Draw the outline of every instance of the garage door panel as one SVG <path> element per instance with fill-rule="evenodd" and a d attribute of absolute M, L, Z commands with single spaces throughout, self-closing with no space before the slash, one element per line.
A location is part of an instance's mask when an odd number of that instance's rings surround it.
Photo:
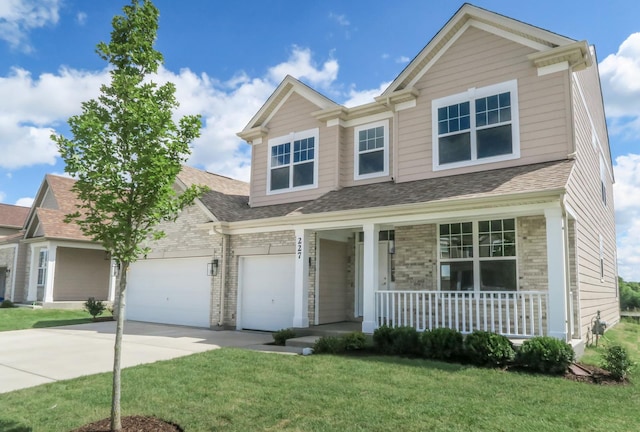
<path fill-rule="evenodd" d="M 263 256 L 242 257 L 241 282 L 241 313 L 240 328 L 273 331 L 292 326 L 293 321 L 294 291 L 294 255 L 270 255 Z"/>
<path fill-rule="evenodd" d="M 203 327 L 210 327 L 211 277 L 206 275 L 207 263 L 211 260 L 207 256 L 197 258 L 163 259 L 156 259 L 139 261 L 131 265 L 128 277 L 126 312 L 127 319 L 152 322 Z"/>

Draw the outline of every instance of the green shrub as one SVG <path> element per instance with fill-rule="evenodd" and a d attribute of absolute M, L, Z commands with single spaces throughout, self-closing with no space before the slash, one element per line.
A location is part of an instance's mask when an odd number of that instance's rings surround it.
<path fill-rule="evenodd" d="M 361 332 L 353 332 L 342 336 L 345 351 L 349 351 L 362 350 L 367 346 L 367 339 L 365 335 Z"/>
<path fill-rule="evenodd" d="M 274 344 L 283 346 L 286 344 L 286 340 L 288 339 L 295 338 L 296 334 L 294 330 L 289 328 L 285 328 L 277 331 L 272 334 L 273 340 L 274 338 Z"/>
<path fill-rule="evenodd" d="M 105 311 L 106 307 L 103 301 L 97 301 L 94 297 L 90 297 L 84 304 L 84 310 L 91 314 L 94 319 Z"/>
<path fill-rule="evenodd" d="M 463 337 L 461 333 L 453 329 L 445 328 L 439 328 L 431 330 L 427 330 L 421 334 L 421 346 L 423 356 L 427 358 L 446 361 L 459 359 L 462 353 L 463 343 Z"/>
<path fill-rule="evenodd" d="M 375 330 L 373 334 L 373 341 L 374 349 L 379 352 L 383 354 L 392 354 L 393 352 L 394 328 L 386 325 L 382 325 Z"/>
<path fill-rule="evenodd" d="M 576 357 L 572 347 L 567 343 L 561 340 L 547 336 L 542 337 L 536 337 L 525 341 L 517 353 L 516 358 L 516 363 L 521 366 L 540 372 L 550 374 L 563 374 Z"/>
<path fill-rule="evenodd" d="M 333 336 L 323 336 L 318 339 L 315 343 L 313 347 L 313 352 L 317 354 L 339 354 L 344 353 L 345 347 L 344 338 Z"/>
<path fill-rule="evenodd" d="M 515 356 L 515 352 L 512 344 L 507 337 L 491 332 L 476 330 L 465 337 L 464 344 L 464 349 L 465 357 L 472 363 L 477 365 L 490 367 L 503 366 L 513 361 Z"/>
<path fill-rule="evenodd" d="M 3 301 L 0 304 L 0 308 L 12 308 L 16 307 L 13 303 L 13 302 L 7 299 Z"/>
<path fill-rule="evenodd" d="M 601 366 L 610 372 L 612 377 L 617 380 L 620 381 L 624 380 L 633 367 L 634 365 L 630 358 L 626 349 L 619 345 L 613 345 L 609 346 L 606 346 L 602 357 Z"/>
<path fill-rule="evenodd" d="M 411 356 L 420 354 L 421 350 L 420 341 L 420 335 L 414 327 L 408 326 L 400 326 L 393 329 L 392 355 L 407 355 Z"/>

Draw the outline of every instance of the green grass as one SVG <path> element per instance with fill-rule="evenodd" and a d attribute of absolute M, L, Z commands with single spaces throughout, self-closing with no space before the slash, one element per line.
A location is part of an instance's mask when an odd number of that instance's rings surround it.
<path fill-rule="evenodd" d="M 19 330 L 23 329 L 51 327 L 86 323 L 91 322 L 91 317 L 86 311 L 78 310 L 37 309 L 27 308 L 19 307 L 21 308 L 0 308 L 0 331 Z"/>
<path fill-rule="evenodd" d="M 600 366 L 601 358 L 604 348 L 608 345 L 616 344 L 621 345 L 627 350 L 631 358 L 636 362 L 640 361 L 640 324 L 633 320 L 623 318 L 621 322 L 617 324 L 614 328 L 606 332 L 604 336 L 600 337 L 597 348 L 593 346 L 587 348 L 584 355 L 581 359 L 582 362 Z M 636 371 L 636 375 L 640 377 L 640 371 Z"/>
<path fill-rule="evenodd" d="M 123 373 L 123 415 L 137 414 L 154 415 L 179 424 L 187 431 L 513 431 L 628 431 L 637 429 L 637 408 L 640 404 L 640 385 L 602 386 L 579 383 L 557 378 L 427 361 L 386 357 L 286 356 L 235 349 L 222 349 L 168 361 L 126 369 Z M 0 431 L 67 431 L 86 423 L 108 417 L 110 408 L 110 374 L 100 374 L 0 395 Z M 607 333 L 608 337 L 624 337 L 629 333 L 638 334 L 627 329 L 626 324 Z"/>

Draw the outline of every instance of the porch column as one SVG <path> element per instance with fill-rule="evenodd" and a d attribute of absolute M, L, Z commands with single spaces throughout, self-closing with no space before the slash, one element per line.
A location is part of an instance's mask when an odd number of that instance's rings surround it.
<path fill-rule="evenodd" d="M 308 309 L 309 264 L 309 231 L 302 229 L 295 229 L 295 275 L 294 298 L 294 308 L 293 327 L 304 328 L 309 326 Z"/>
<path fill-rule="evenodd" d="M 49 242 L 48 249 L 48 259 L 47 264 L 45 284 L 44 286 L 43 303 L 49 303 L 54 301 L 53 293 L 54 289 L 54 282 L 56 263 L 57 245 Z"/>
<path fill-rule="evenodd" d="M 379 233 L 379 225 L 371 224 L 365 224 L 363 227 L 364 234 L 363 255 L 363 316 L 362 331 L 365 333 L 372 333 L 377 327 L 375 305 L 375 293 L 379 287 L 378 274 L 378 269 L 379 265 L 378 261 Z"/>
<path fill-rule="evenodd" d="M 564 227 L 564 219 L 560 208 L 545 209 L 547 252 L 548 292 L 548 315 L 547 319 L 548 335 L 562 340 L 567 341 L 568 334 L 567 327 L 567 305 L 566 250 Z"/>

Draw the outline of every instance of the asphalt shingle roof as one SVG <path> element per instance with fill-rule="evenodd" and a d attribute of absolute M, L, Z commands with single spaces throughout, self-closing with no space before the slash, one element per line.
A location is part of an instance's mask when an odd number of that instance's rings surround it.
<path fill-rule="evenodd" d="M 510 194 L 541 192 L 565 188 L 573 165 L 573 160 L 556 161 L 512 167 L 401 183 L 387 182 L 349 187 L 327 193 L 315 200 L 250 208 L 248 204 L 248 196 L 237 194 L 228 194 L 211 190 L 202 197 L 202 201 L 219 220 L 231 222 L 252 220 L 300 214 L 313 214 L 420 203 L 425 203 L 485 197 L 497 197 Z"/>
<path fill-rule="evenodd" d="M 4 204 L 0 203 L 0 227 L 13 228 L 19 229 L 23 227 L 29 212 L 30 208 L 26 207 Z"/>

